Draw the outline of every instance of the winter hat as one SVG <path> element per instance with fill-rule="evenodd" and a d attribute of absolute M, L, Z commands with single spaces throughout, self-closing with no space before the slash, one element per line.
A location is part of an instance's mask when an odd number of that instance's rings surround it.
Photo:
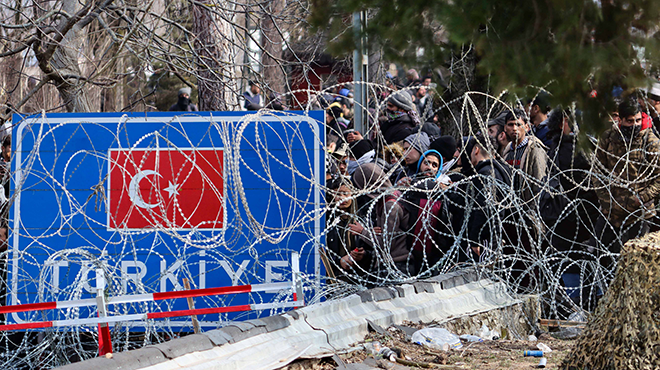
<path fill-rule="evenodd" d="M 367 190 L 371 192 L 367 195 L 372 198 L 376 198 L 378 192 L 385 190 L 392 187 L 392 185 L 382 168 L 374 163 L 366 163 L 358 167 L 352 176 L 353 183 L 358 190 Z"/>
<path fill-rule="evenodd" d="M 430 141 L 427 134 L 424 132 L 418 132 L 420 133 L 410 135 L 404 139 L 412 146 L 411 147 L 418 151 L 420 155 L 424 153 L 429 149 Z"/>
<path fill-rule="evenodd" d="M 407 112 L 414 110 L 414 104 L 412 98 L 408 92 L 404 91 L 397 91 L 392 94 L 389 98 L 389 102 L 401 109 Z"/>
<path fill-rule="evenodd" d="M 488 120 L 487 126 L 490 127 L 495 125 L 499 125 L 503 127 L 507 124 L 506 123 L 507 112 L 502 112 L 493 119 L 489 121 Z"/>
<path fill-rule="evenodd" d="M 348 144 L 344 143 L 340 145 L 339 146 L 332 154 L 339 158 L 340 158 L 344 157 L 348 155 L 348 151 L 349 149 Z"/>
<path fill-rule="evenodd" d="M 343 115 L 343 110 L 338 102 L 333 102 L 335 103 L 330 104 L 326 110 L 330 115 L 336 119 L 342 117 Z"/>
<path fill-rule="evenodd" d="M 186 95 L 190 96 L 192 91 L 191 88 L 187 87 L 185 87 L 178 90 L 178 96 L 180 96 L 184 94 L 188 94 Z"/>
<path fill-rule="evenodd" d="M 363 156 L 370 151 L 374 149 L 372 144 L 371 141 L 363 139 L 355 142 L 350 145 L 350 152 L 356 160 L 361 158 Z"/>
<path fill-rule="evenodd" d="M 452 159 L 456 150 L 457 146 L 456 140 L 451 136 L 447 135 L 441 137 L 434 141 L 430 144 L 429 148 L 438 152 L 442 155 L 442 159 L 446 162 Z"/>

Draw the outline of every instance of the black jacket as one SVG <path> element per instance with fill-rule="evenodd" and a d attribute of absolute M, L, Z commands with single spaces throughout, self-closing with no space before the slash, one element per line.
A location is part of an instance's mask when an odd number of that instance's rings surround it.
<path fill-rule="evenodd" d="M 488 241 L 491 245 L 499 239 L 491 233 L 491 230 L 495 231 L 500 227 L 498 218 L 504 217 L 504 209 L 500 203 L 502 202 L 510 191 L 512 183 L 512 175 L 509 167 L 500 161 L 495 159 L 490 159 L 479 162 L 475 167 L 475 172 L 479 175 L 472 178 L 468 191 L 468 200 L 472 201 L 468 225 L 468 238 L 472 243 L 482 244 L 483 241 Z"/>
<path fill-rule="evenodd" d="M 387 144 L 391 144 L 395 142 L 398 142 L 403 140 L 410 135 L 417 132 L 419 128 L 417 127 L 409 116 L 406 114 L 398 118 L 392 120 L 388 120 L 382 123 L 381 124 L 380 128 L 384 139 Z"/>

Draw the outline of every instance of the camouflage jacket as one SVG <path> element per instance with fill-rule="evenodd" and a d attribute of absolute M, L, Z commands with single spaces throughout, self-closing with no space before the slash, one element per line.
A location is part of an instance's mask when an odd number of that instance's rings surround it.
<path fill-rule="evenodd" d="M 631 142 L 624 141 L 620 131 L 613 127 L 604 132 L 598 143 L 596 150 L 596 171 L 595 182 L 602 212 L 606 215 L 613 226 L 620 227 L 624 224 L 628 225 L 641 218 L 652 218 L 655 214 L 654 200 L 660 193 L 660 139 L 653 133 L 651 128 L 644 127 Z"/>

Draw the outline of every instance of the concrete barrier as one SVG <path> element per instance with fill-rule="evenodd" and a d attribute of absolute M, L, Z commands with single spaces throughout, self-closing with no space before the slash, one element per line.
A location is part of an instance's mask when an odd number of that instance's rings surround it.
<path fill-rule="evenodd" d="M 389 288 L 376 288 L 340 299 L 323 302 L 298 309 L 282 315 L 234 323 L 220 329 L 137 350 L 118 354 L 112 359 L 99 358 L 69 365 L 62 368 L 68 370 L 145 369 L 156 370 L 179 369 L 276 369 L 300 357 L 314 357 L 343 350 L 364 338 L 368 331 L 368 320 L 384 328 L 404 321 L 441 322 L 470 315 L 474 315 L 521 304 L 521 300 L 514 298 L 508 293 L 504 284 L 487 279 L 481 279 L 474 270 L 456 273 L 440 275 L 431 279 Z M 153 351 L 153 358 L 137 360 L 144 350 Z M 127 361 L 124 357 L 137 358 L 133 362 Z"/>

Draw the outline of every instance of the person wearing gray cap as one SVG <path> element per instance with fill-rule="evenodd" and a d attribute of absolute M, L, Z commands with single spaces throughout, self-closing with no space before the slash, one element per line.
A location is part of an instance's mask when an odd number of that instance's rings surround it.
<path fill-rule="evenodd" d="M 492 145 L 498 155 L 503 158 L 503 153 L 510 141 L 508 139 L 504 130 L 506 122 L 507 111 L 504 111 L 495 118 L 487 122 L 488 128 L 488 135 L 490 139 Z"/>
<path fill-rule="evenodd" d="M 386 105 L 385 116 L 381 118 L 380 129 L 384 139 L 388 145 L 403 140 L 410 135 L 419 131 L 421 124 L 414 104 L 411 95 L 406 91 L 396 91 L 387 100 Z"/>
<path fill-rule="evenodd" d="M 190 100 L 190 96 L 192 91 L 190 87 L 185 87 L 178 90 L 178 101 L 170 107 L 169 111 L 181 111 L 194 112 L 198 111 L 198 107 L 194 104 L 192 104 Z"/>
<path fill-rule="evenodd" d="M 423 153 L 424 153 L 429 149 L 430 141 L 427 134 L 423 132 L 409 135 L 403 143 L 405 169 L 396 180 L 396 183 L 406 177 L 410 178 L 414 177 L 418 169 L 418 163 Z M 408 185 L 410 181 L 407 181 L 399 185 Z"/>

